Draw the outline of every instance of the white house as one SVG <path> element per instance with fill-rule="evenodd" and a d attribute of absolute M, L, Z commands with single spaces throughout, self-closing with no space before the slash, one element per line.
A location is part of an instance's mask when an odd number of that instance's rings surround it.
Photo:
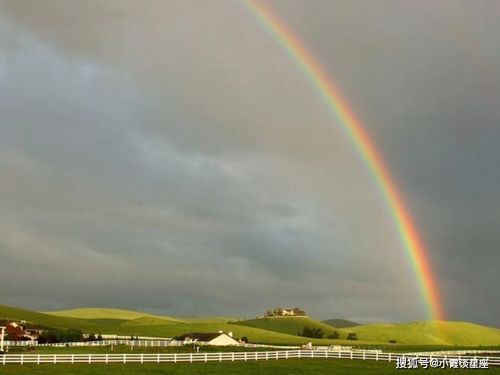
<path fill-rule="evenodd" d="M 198 343 L 204 345 L 222 346 L 226 346 L 239 345 L 240 343 L 232 337 L 232 333 L 230 332 L 226 333 L 222 332 L 215 333 L 188 333 L 176 338 L 176 340 L 185 342 L 183 344 L 191 344 Z"/>

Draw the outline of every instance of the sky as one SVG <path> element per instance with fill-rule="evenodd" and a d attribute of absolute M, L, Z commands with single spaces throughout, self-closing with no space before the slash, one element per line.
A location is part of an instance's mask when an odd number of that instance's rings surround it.
<path fill-rule="evenodd" d="M 409 321 L 427 318 L 416 279 L 394 223 L 373 178 L 338 122 L 299 68 L 242 2 L 230 0 L 201 1 L 111 0 L 66 1 L 0 0 L 0 286 L 0 304 L 43 310 L 90 306 L 128 308 L 169 315 L 216 315 L 253 317 L 275 306 L 300 307 L 317 319 L 341 317 L 363 321 Z M 472 321 L 499 327 L 500 201 L 500 3 L 496 1 L 283 0 L 265 2 L 315 56 L 360 119 L 378 147 L 414 219 L 426 247 L 448 320 Z"/>

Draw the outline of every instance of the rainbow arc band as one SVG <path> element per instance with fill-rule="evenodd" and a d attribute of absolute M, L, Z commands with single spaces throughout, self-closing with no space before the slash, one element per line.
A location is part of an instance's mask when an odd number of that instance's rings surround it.
<path fill-rule="evenodd" d="M 268 6 L 257 0 L 243 0 L 244 5 L 259 22 L 276 40 L 279 44 L 296 63 L 320 95 L 331 112 L 335 115 L 354 147 L 359 153 L 370 171 L 389 209 L 396 226 L 407 256 L 411 264 L 417 281 L 428 319 L 435 320 L 444 320 L 445 314 L 440 298 L 436 281 L 433 275 L 426 250 L 411 216 L 383 160 L 374 143 L 353 111 L 333 83 L 324 70 L 295 34 L 284 24 Z"/>

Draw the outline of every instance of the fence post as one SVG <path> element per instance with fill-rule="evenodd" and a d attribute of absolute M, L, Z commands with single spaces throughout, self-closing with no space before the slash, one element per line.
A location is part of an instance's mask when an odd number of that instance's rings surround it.
<path fill-rule="evenodd" d="M 108 364 L 109 362 L 109 355 L 107 354 L 105 354 L 105 363 Z"/>
<path fill-rule="evenodd" d="M 268 359 L 268 353 L 266 350 L 265 355 L 266 362 Z"/>
<path fill-rule="evenodd" d="M 285 359 L 288 359 L 288 351 L 289 350 L 285 351 Z"/>
<path fill-rule="evenodd" d="M 204 358 L 205 364 L 208 360 L 207 351 L 206 353 L 205 351 L 204 356 Z"/>
<path fill-rule="evenodd" d="M 365 351 L 363 348 L 363 355 L 362 359 L 365 360 Z"/>
<path fill-rule="evenodd" d="M 219 355 L 219 362 L 223 361 L 222 360 L 222 352 L 220 352 Z"/>
<path fill-rule="evenodd" d="M 231 355 L 232 362 L 234 362 L 234 352 L 232 352 Z"/>
<path fill-rule="evenodd" d="M 91 364 L 92 362 L 92 357 L 91 356 L 93 355 L 89 354 L 88 357 L 88 364 Z"/>
<path fill-rule="evenodd" d="M 298 358 L 301 358 L 301 350 L 299 350 L 298 353 Z"/>
<path fill-rule="evenodd" d="M 157 357 L 157 363 L 160 363 L 160 355 L 158 352 Z"/>
<path fill-rule="evenodd" d="M 144 360 L 144 354 L 142 353 L 141 352 L 140 363 L 143 364 Z"/>
<path fill-rule="evenodd" d="M 178 362 L 177 361 L 177 353 L 174 353 L 174 363 Z"/>
<path fill-rule="evenodd" d="M 353 357 L 353 351 L 351 351 L 350 354 L 350 358 L 352 361 Z"/>
<path fill-rule="evenodd" d="M 193 361 L 193 355 L 194 354 L 190 353 L 190 363 L 194 362 Z"/>
<path fill-rule="evenodd" d="M 126 355 L 124 352 L 123 357 L 123 363 L 126 364 Z"/>
<path fill-rule="evenodd" d="M 24 361 L 24 354 L 21 354 L 21 365 L 23 365 Z"/>
<path fill-rule="evenodd" d="M 378 361 L 378 350 L 376 353 L 376 361 Z"/>
<path fill-rule="evenodd" d="M 54 354 L 53 359 L 53 363 L 56 364 L 57 362 L 57 355 Z"/>
<path fill-rule="evenodd" d="M 247 352 L 244 352 L 244 361 L 247 361 Z"/>
<path fill-rule="evenodd" d="M 389 353 L 388 360 L 390 363 L 391 361 L 391 353 Z"/>

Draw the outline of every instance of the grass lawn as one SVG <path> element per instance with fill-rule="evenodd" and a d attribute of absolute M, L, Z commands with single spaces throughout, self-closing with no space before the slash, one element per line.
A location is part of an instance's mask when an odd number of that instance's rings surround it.
<path fill-rule="evenodd" d="M 115 374 L 167 374 L 171 375 L 194 374 L 204 375 L 217 374 L 267 374 L 271 375 L 306 374 L 310 375 L 339 374 L 355 375 L 360 374 L 402 374 L 405 370 L 397 370 L 394 363 L 366 361 L 334 360 L 325 360 L 319 359 L 311 360 L 305 359 L 299 360 L 292 359 L 279 361 L 206 363 L 184 364 L 147 364 L 141 365 L 137 364 L 81 365 L 9 365 L 0 367 L 0 373 L 8 375 L 25 374 L 90 374 L 94 375 Z M 410 372 L 466 374 L 476 371 L 455 369 L 451 370 L 433 369 L 418 369 Z M 490 368 L 486 374 L 500 374 L 500 368 Z"/>

